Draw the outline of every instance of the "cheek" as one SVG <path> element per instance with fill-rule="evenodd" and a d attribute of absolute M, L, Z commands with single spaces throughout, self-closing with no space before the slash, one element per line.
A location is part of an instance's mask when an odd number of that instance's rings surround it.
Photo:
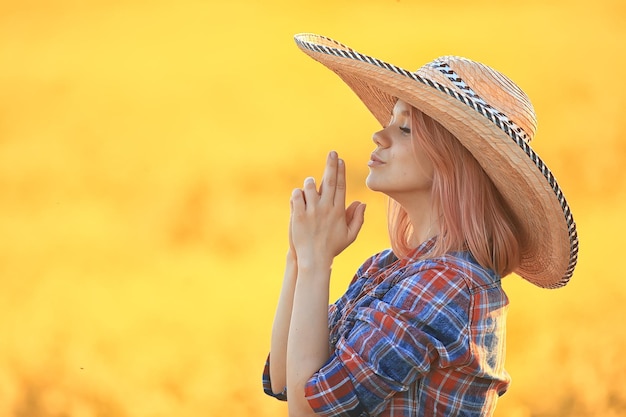
<path fill-rule="evenodd" d="M 425 158 L 424 168 L 425 174 L 426 176 L 432 180 L 434 177 L 434 166 L 432 162 L 428 159 Z"/>
<path fill-rule="evenodd" d="M 416 169 L 419 173 L 420 176 L 432 179 L 434 170 L 432 162 L 425 154 L 421 153 L 413 157 L 413 159 Z"/>
<path fill-rule="evenodd" d="M 414 157 L 412 151 L 408 150 L 398 158 L 399 163 L 397 165 L 399 168 L 399 174 L 404 178 L 414 178 L 417 176 L 422 176 L 422 171 L 424 170 L 420 166 L 421 162 Z"/>
<path fill-rule="evenodd" d="M 400 173 L 403 183 L 412 186 L 420 188 L 425 188 L 432 184 L 433 174 L 433 167 L 429 160 L 422 158 L 416 158 L 411 155 L 406 159 L 406 163 Z"/>

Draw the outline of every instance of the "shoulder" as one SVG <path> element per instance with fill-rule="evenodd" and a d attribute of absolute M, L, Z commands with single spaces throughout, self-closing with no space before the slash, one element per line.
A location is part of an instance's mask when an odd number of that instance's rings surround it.
<path fill-rule="evenodd" d="M 469 252 L 454 252 L 437 257 L 415 262 L 412 266 L 414 275 L 418 277 L 426 277 L 430 280 L 445 285 L 456 286 L 472 293 L 484 288 L 499 287 L 501 283 L 501 279 L 494 271 L 482 267 L 473 257 Z"/>
<path fill-rule="evenodd" d="M 493 271 L 487 270 L 481 266 L 467 253 L 453 253 L 438 257 L 415 261 L 407 266 L 403 272 L 401 278 L 394 287 L 389 295 L 394 298 L 402 299 L 403 303 L 409 302 L 409 304 L 427 302 L 444 305 L 455 304 L 467 307 L 471 305 L 475 294 L 483 290 L 492 288 L 500 289 L 500 279 Z"/>

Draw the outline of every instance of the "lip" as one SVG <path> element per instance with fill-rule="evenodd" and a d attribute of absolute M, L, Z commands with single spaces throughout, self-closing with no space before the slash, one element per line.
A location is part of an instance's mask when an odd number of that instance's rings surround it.
<path fill-rule="evenodd" d="M 368 161 L 368 166 L 372 167 L 377 166 L 379 166 L 385 164 L 385 162 L 384 162 L 374 154 L 371 154 L 370 161 Z"/>

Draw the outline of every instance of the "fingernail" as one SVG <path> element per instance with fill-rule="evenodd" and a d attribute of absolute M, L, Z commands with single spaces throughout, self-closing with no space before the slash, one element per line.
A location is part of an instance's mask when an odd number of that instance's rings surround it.
<path fill-rule="evenodd" d="M 337 153 L 336 151 L 332 151 L 330 152 L 330 156 L 332 159 L 336 159 L 337 157 Z"/>
<path fill-rule="evenodd" d="M 344 163 L 343 159 L 338 159 L 338 165 L 343 165 Z"/>

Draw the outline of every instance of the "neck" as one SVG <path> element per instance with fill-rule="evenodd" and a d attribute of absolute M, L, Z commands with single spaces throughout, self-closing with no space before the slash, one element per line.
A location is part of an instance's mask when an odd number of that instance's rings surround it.
<path fill-rule="evenodd" d="M 402 199 L 395 199 L 404 209 L 407 213 L 413 228 L 413 232 L 411 240 L 411 246 L 416 247 L 433 237 L 439 234 L 439 223 L 440 215 L 438 211 L 434 206 L 430 192 L 418 196 L 422 198 Z"/>

